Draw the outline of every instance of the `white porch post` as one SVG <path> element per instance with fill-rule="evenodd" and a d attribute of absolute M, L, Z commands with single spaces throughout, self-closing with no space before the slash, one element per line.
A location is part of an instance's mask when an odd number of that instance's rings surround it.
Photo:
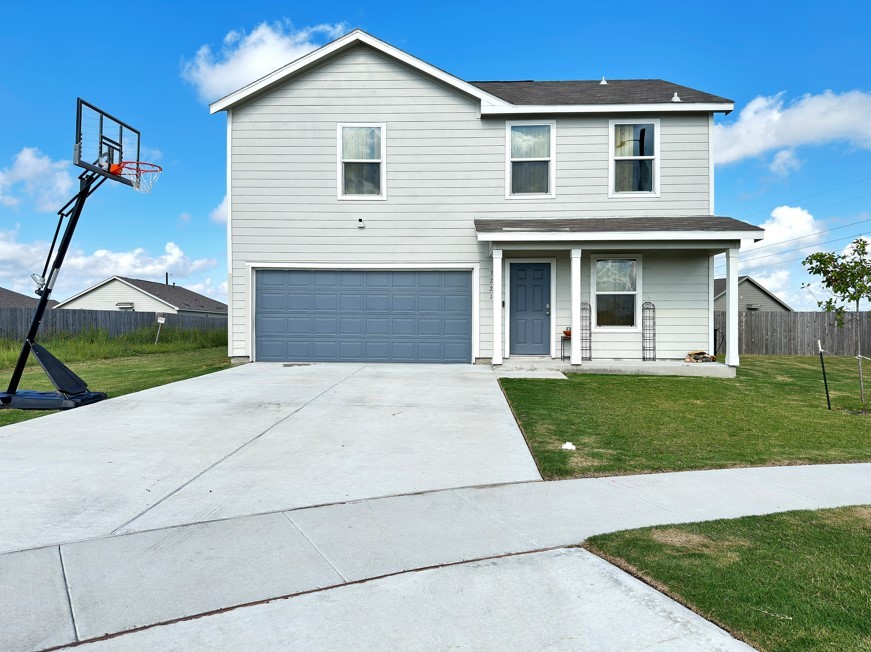
<path fill-rule="evenodd" d="M 493 327 L 493 343 L 492 364 L 497 365 L 502 364 L 502 352 L 503 348 L 502 339 L 502 325 L 503 321 L 502 300 L 502 278 L 503 266 L 502 249 L 492 249 L 492 276 L 493 280 L 492 297 Z"/>
<path fill-rule="evenodd" d="M 727 365 L 735 367 L 739 366 L 738 338 L 738 259 L 739 249 L 731 248 L 726 251 L 727 273 L 726 293 L 727 315 L 727 337 L 726 348 L 727 352 L 725 361 Z"/>
<path fill-rule="evenodd" d="M 582 249 L 571 249 L 571 279 L 570 283 L 571 299 L 571 323 L 572 337 L 570 343 L 571 349 L 570 362 L 574 365 L 578 365 L 582 364 L 581 355 L 580 332 L 581 306 L 581 263 Z"/>

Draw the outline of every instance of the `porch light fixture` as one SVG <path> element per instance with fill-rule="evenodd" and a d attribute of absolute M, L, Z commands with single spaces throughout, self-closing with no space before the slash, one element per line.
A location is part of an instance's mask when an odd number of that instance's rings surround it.
<path fill-rule="evenodd" d="M 358 221 L 357 228 L 360 229 L 364 229 L 367 227 L 366 226 L 362 218 L 359 218 Z"/>

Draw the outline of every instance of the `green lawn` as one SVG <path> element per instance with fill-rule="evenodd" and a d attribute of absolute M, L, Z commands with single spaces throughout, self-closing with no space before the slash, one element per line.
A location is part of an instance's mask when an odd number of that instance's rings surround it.
<path fill-rule="evenodd" d="M 697 524 L 647 528 L 591 537 L 584 546 L 613 562 L 759 649 L 770 651 L 871 651 L 871 506 L 812 511 L 798 511 L 766 516 L 714 521 Z"/>
<path fill-rule="evenodd" d="M 136 355 L 76 362 L 69 362 L 69 358 L 61 358 L 70 368 L 87 382 L 91 390 L 104 392 L 113 397 L 213 372 L 230 366 L 225 343 L 222 346 Z M 54 390 L 43 371 L 31 361 L 26 370 L 20 385 L 21 389 Z M 0 410 L 0 426 L 44 415 L 45 411 Z M 0 369 L 0 380 L 4 390 L 11 374 L 11 368 Z"/>
<path fill-rule="evenodd" d="M 797 356 L 743 356 L 736 379 L 575 374 L 567 380 L 507 379 L 500 380 L 543 476 L 548 479 L 748 466 L 870 461 L 871 457 L 871 416 L 850 413 L 859 408 L 855 360 L 844 358 L 826 360 L 834 409 L 828 412 L 818 358 Z M 567 440 L 576 445 L 576 451 L 560 450 Z"/>

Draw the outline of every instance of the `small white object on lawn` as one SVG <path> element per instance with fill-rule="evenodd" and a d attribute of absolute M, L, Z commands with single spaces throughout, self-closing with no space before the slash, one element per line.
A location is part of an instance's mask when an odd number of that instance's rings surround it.
<path fill-rule="evenodd" d="M 576 446 L 571 442 L 566 442 L 560 447 L 564 450 L 576 450 Z"/>

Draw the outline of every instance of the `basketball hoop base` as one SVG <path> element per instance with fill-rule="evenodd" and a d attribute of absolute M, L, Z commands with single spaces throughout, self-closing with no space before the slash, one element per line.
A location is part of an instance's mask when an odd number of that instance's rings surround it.
<path fill-rule="evenodd" d="M 109 398 L 105 393 L 89 391 L 75 396 L 67 396 L 57 392 L 44 392 L 28 390 L 22 390 L 14 393 L 0 392 L 0 409 L 49 410 L 66 410 L 98 402 Z"/>

